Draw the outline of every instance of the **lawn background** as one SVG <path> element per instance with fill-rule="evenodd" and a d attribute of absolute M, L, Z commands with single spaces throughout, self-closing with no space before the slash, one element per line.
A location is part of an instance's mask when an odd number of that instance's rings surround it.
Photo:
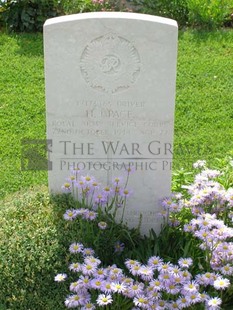
<path fill-rule="evenodd" d="M 174 152 L 174 169 L 191 168 L 191 163 L 198 159 L 206 159 L 213 164 L 216 157 L 222 158 L 229 152 L 233 150 L 233 69 L 233 30 L 226 29 L 211 32 L 192 30 L 180 31 L 179 36 L 175 123 Z M 0 167 L 1 171 L 0 186 L 0 197 L 22 189 L 47 184 L 47 171 L 21 171 L 21 163 L 22 139 L 45 139 L 45 110 L 43 52 L 43 38 L 41 34 L 10 34 L 0 33 L 0 110 L 1 128 Z"/>

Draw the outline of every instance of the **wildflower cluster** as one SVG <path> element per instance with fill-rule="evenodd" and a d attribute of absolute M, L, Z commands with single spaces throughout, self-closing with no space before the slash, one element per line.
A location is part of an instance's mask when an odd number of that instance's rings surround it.
<path fill-rule="evenodd" d="M 133 168 L 129 166 L 126 168 L 124 177 L 114 177 L 112 180 L 111 185 L 103 186 L 92 176 L 88 175 L 81 175 L 80 170 L 78 169 L 71 169 L 70 176 L 66 179 L 66 183 L 62 187 L 64 193 L 73 195 L 75 207 L 67 209 L 63 215 L 63 218 L 72 225 L 74 222 L 79 228 L 79 237 L 85 239 L 85 244 L 93 246 L 93 242 L 95 242 L 95 248 L 98 248 L 98 254 L 103 260 L 105 254 L 106 257 L 113 257 L 120 256 L 124 249 L 126 240 L 132 238 L 125 234 L 123 228 L 127 229 L 123 221 L 127 201 L 133 191 L 128 188 L 129 178 L 130 174 L 134 172 Z M 139 230 L 136 230 L 136 234 L 139 235 Z M 129 241 L 133 245 L 135 244 L 131 241 Z"/>
<path fill-rule="evenodd" d="M 55 281 L 62 282 L 71 277 L 70 294 L 65 301 L 65 307 L 83 309 L 116 309 L 121 308 L 125 310 L 156 309 L 162 310 L 181 309 L 194 309 L 219 310 L 224 302 L 223 291 L 230 287 L 233 273 L 233 230 L 232 226 L 233 210 L 233 188 L 224 188 L 220 182 L 221 171 L 207 169 L 205 161 L 199 161 L 193 166 L 201 172 L 195 176 L 194 183 L 183 187 L 184 193 L 175 193 L 163 200 L 162 205 L 164 209 L 162 213 L 168 224 L 172 226 L 172 231 L 181 231 L 197 242 L 203 255 L 199 261 L 201 270 L 197 271 L 197 256 L 176 259 L 170 263 L 156 255 L 150 257 L 146 256 L 145 262 L 141 263 L 138 258 L 122 260 L 124 267 L 120 268 L 111 261 L 107 267 L 106 261 L 95 256 L 95 250 L 100 258 L 102 244 L 108 244 L 113 239 L 116 211 L 123 206 L 122 220 L 127 198 L 132 192 L 128 190 L 129 168 L 125 182 L 121 177 L 114 178 L 111 186 L 102 187 L 92 176 L 79 176 L 78 171 L 73 171 L 63 188 L 65 192 L 70 192 L 82 204 L 80 208 L 67 210 L 64 215 L 64 219 L 71 222 L 78 218 L 82 221 L 95 222 L 98 232 L 91 240 L 92 244 L 86 243 L 87 233 L 83 243 L 92 246 L 97 245 L 94 250 L 78 242 L 72 243 L 69 248 L 70 256 L 75 255 L 75 261 L 69 264 L 69 277 L 63 273 L 56 275 Z M 118 238 L 110 255 L 120 254 L 128 250 L 129 256 L 122 257 L 132 257 L 132 251 L 125 246 Z M 110 221 L 104 215 L 110 211 L 113 215 Z M 131 233 L 121 226 L 117 233 L 118 237 L 121 231 Z M 99 236 L 104 237 L 100 243 Z M 221 298 L 216 295 L 219 290 Z M 105 249 L 104 255 L 108 255 Z M 204 256 L 204 264 L 201 260 Z"/>
<path fill-rule="evenodd" d="M 191 220 L 188 224 L 184 225 L 184 230 L 190 232 L 201 241 L 200 248 L 206 252 L 206 259 L 210 265 L 212 269 L 220 272 L 225 275 L 233 275 L 233 242 L 227 240 L 233 237 L 233 228 L 226 226 L 222 220 L 216 219 L 216 214 L 203 213 L 197 216 L 197 218 Z"/>
<path fill-rule="evenodd" d="M 183 208 L 190 209 L 193 216 L 205 213 L 214 213 L 221 216 L 223 212 L 227 213 L 233 205 L 232 200 L 233 189 L 231 188 L 227 190 L 216 180 L 221 174 L 221 172 L 217 170 L 211 170 L 206 168 L 199 173 L 195 177 L 194 183 L 188 186 L 182 186 L 187 192 L 187 197 L 183 197 L 181 193 L 175 193 L 170 197 L 167 198 L 162 201 L 162 205 L 166 211 L 164 214 L 171 216 L 170 219 L 175 215 L 173 214 L 180 212 Z"/>
<path fill-rule="evenodd" d="M 208 310 L 220 309 L 221 299 L 216 297 L 212 297 L 203 290 L 207 286 L 211 286 L 218 290 L 227 288 L 230 285 L 229 280 L 223 278 L 215 273 L 210 273 L 198 274 L 194 279 L 188 269 L 193 263 L 191 258 L 182 258 L 178 261 L 178 265 L 174 265 L 169 262 L 165 262 L 158 256 L 151 256 L 145 265 L 136 260 L 126 259 L 125 264 L 128 273 L 114 265 L 105 268 L 101 267 L 101 261 L 94 256 L 94 251 L 90 249 L 85 249 L 81 243 L 75 243 L 70 246 L 70 252 L 77 255 L 81 262 L 71 263 L 68 268 L 76 277 L 75 281 L 70 284 L 70 294 L 65 301 L 65 305 L 69 308 L 90 309 L 97 309 L 100 307 L 111 304 L 114 310 L 114 304 L 121 302 L 125 304 L 124 309 L 184 309 L 197 304 L 199 305 L 203 304 Z M 55 281 L 62 282 L 67 278 L 67 274 L 59 274 L 55 276 Z"/>
<path fill-rule="evenodd" d="M 116 0 L 118 1 L 108 0 L 92 0 L 92 11 L 117 11 L 124 10 L 128 11 L 128 10 L 122 2 L 123 1 Z"/>
<path fill-rule="evenodd" d="M 87 209 L 75 209 L 67 210 L 63 217 L 67 220 L 73 220 L 80 216 L 85 219 L 92 220 L 96 218 L 97 214 L 95 211 L 103 209 L 107 212 L 114 209 L 113 216 L 116 216 L 117 209 L 123 207 L 122 215 L 122 219 L 123 219 L 126 202 L 127 198 L 131 196 L 132 192 L 127 186 L 128 184 L 129 176 L 132 171 L 130 168 L 126 170 L 126 178 L 118 177 L 114 177 L 110 186 L 102 186 L 93 176 L 87 175 L 84 176 L 82 175 L 79 176 L 80 170 L 73 169 L 67 179 L 65 184 L 63 184 L 62 189 L 64 193 L 72 193 L 73 197 L 87 207 Z"/>
<path fill-rule="evenodd" d="M 108 1 L 107 4 L 105 0 L 92 0 L 93 7 L 95 10 L 106 11 L 110 11 L 114 9 L 109 5 Z"/>
<path fill-rule="evenodd" d="M 186 191 L 186 195 L 182 195 L 181 193 L 175 193 L 171 195 L 173 196 L 167 198 L 162 201 L 162 205 L 164 209 L 163 215 L 172 220 L 172 222 L 180 217 L 175 215 L 180 213 L 180 211 L 185 209 L 191 211 L 192 216 L 196 217 L 201 214 L 207 213 L 214 214 L 218 216 L 223 219 L 225 223 L 230 224 L 232 223 L 233 211 L 232 209 L 233 205 L 233 188 L 225 189 L 218 180 L 222 174 L 219 170 L 211 170 L 205 167 L 205 161 L 199 161 L 193 165 L 195 168 L 203 169 L 200 173 L 196 175 L 193 184 L 186 186 L 182 186 Z"/>
<path fill-rule="evenodd" d="M 184 231 L 191 233 L 194 237 L 199 239 L 199 246 L 205 253 L 206 262 L 208 268 L 221 273 L 222 275 L 233 276 L 233 242 L 231 241 L 233 236 L 232 220 L 233 210 L 233 188 L 224 188 L 219 181 L 222 174 L 219 170 L 211 170 L 206 167 L 206 161 L 199 161 L 194 164 L 194 168 L 200 169 L 200 173 L 196 175 L 193 184 L 187 186 L 183 186 L 187 191 L 187 196 L 178 193 L 174 194 L 170 197 L 163 200 L 162 203 L 164 210 L 163 215 L 167 218 L 169 223 L 180 225 L 180 221 L 181 215 L 184 210 L 188 211 L 192 218 L 189 222 L 183 225 Z"/>

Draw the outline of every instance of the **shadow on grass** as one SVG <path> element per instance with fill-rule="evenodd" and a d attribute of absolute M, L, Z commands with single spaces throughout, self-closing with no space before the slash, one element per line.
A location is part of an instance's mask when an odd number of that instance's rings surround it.
<path fill-rule="evenodd" d="M 29 57 L 39 57 L 43 56 L 43 35 L 40 33 L 9 33 L 3 30 L 0 34 L 0 45 L 9 44 L 9 40 L 13 40 L 17 44 L 17 48 L 15 52 L 16 54 Z"/>
<path fill-rule="evenodd" d="M 185 39 L 188 33 L 188 35 L 191 40 L 197 43 L 201 43 L 211 41 L 209 42 L 213 42 L 215 41 L 220 43 L 221 42 L 227 40 L 229 40 L 229 42 L 232 42 L 232 34 L 233 32 L 231 28 L 222 28 L 220 29 L 213 30 L 195 29 L 186 29 L 188 30 L 187 32 L 184 28 L 183 30 L 179 30 L 179 39 Z"/>
<path fill-rule="evenodd" d="M 23 33 L 25 34 L 18 34 L 15 36 L 19 47 L 18 53 L 21 55 L 30 56 L 43 56 L 43 37 L 41 33 L 29 34 Z"/>

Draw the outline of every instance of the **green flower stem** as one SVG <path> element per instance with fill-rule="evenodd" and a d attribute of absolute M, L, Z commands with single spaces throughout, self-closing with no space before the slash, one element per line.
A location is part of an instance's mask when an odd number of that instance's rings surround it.
<path fill-rule="evenodd" d="M 121 219 L 121 224 L 123 221 L 125 212 L 126 202 L 126 197 L 124 201 L 122 216 Z"/>

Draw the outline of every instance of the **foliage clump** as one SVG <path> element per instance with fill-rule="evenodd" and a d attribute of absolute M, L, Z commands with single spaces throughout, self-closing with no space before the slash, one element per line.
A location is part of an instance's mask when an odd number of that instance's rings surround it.
<path fill-rule="evenodd" d="M 119 0 L 58 0 L 10 0 L 6 1 L 0 0 L 0 12 L 2 12 L 2 22 L 11 30 L 23 32 L 29 32 L 42 31 L 43 24 L 46 19 L 61 15 L 101 11 L 132 11 L 165 17 L 177 20 L 179 26 L 183 27 L 187 26 L 212 29 L 224 26 L 232 26 L 233 20 L 233 0 L 211 0 L 207 1 L 197 0 L 177 0 L 173 1 L 167 0 L 160 0 L 156 1 L 152 0 L 129 0 L 125 1 Z"/>
<path fill-rule="evenodd" d="M 54 206 L 47 192 L 38 189 L 41 193 L 30 192 L 23 194 L 18 193 L 9 199 L 7 199 L 1 204 L 0 217 L 0 309 L 35 309 L 42 310 L 59 309 L 59 301 L 58 292 L 62 293 L 62 289 L 57 290 L 52 280 L 51 275 L 54 271 L 60 269 L 66 259 L 65 251 L 67 242 L 70 238 L 66 239 L 68 235 L 61 232 L 66 230 L 61 220 L 64 209 L 64 204 L 68 205 L 67 200 L 62 200 Z"/>
<path fill-rule="evenodd" d="M 177 20 L 178 24 L 182 27 L 187 26 L 202 28 L 206 28 L 210 29 L 217 28 L 224 26 L 228 26 L 232 25 L 233 17 L 233 0 L 211 0 L 207 1 L 199 0 L 174 0 L 176 1 L 162 0 L 157 1 L 151 0 L 134 0 L 134 2 L 138 11 L 143 13 L 161 16 L 171 18 Z"/>
<path fill-rule="evenodd" d="M 14 31 L 19 32 L 35 32 L 42 31 L 43 25 L 46 19 L 52 18 L 61 14 L 61 4 L 59 0 L 11 0 L 7 1 L 0 1 L 0 8 L 2 11 L 2 18 L 7 28 Z"/>

